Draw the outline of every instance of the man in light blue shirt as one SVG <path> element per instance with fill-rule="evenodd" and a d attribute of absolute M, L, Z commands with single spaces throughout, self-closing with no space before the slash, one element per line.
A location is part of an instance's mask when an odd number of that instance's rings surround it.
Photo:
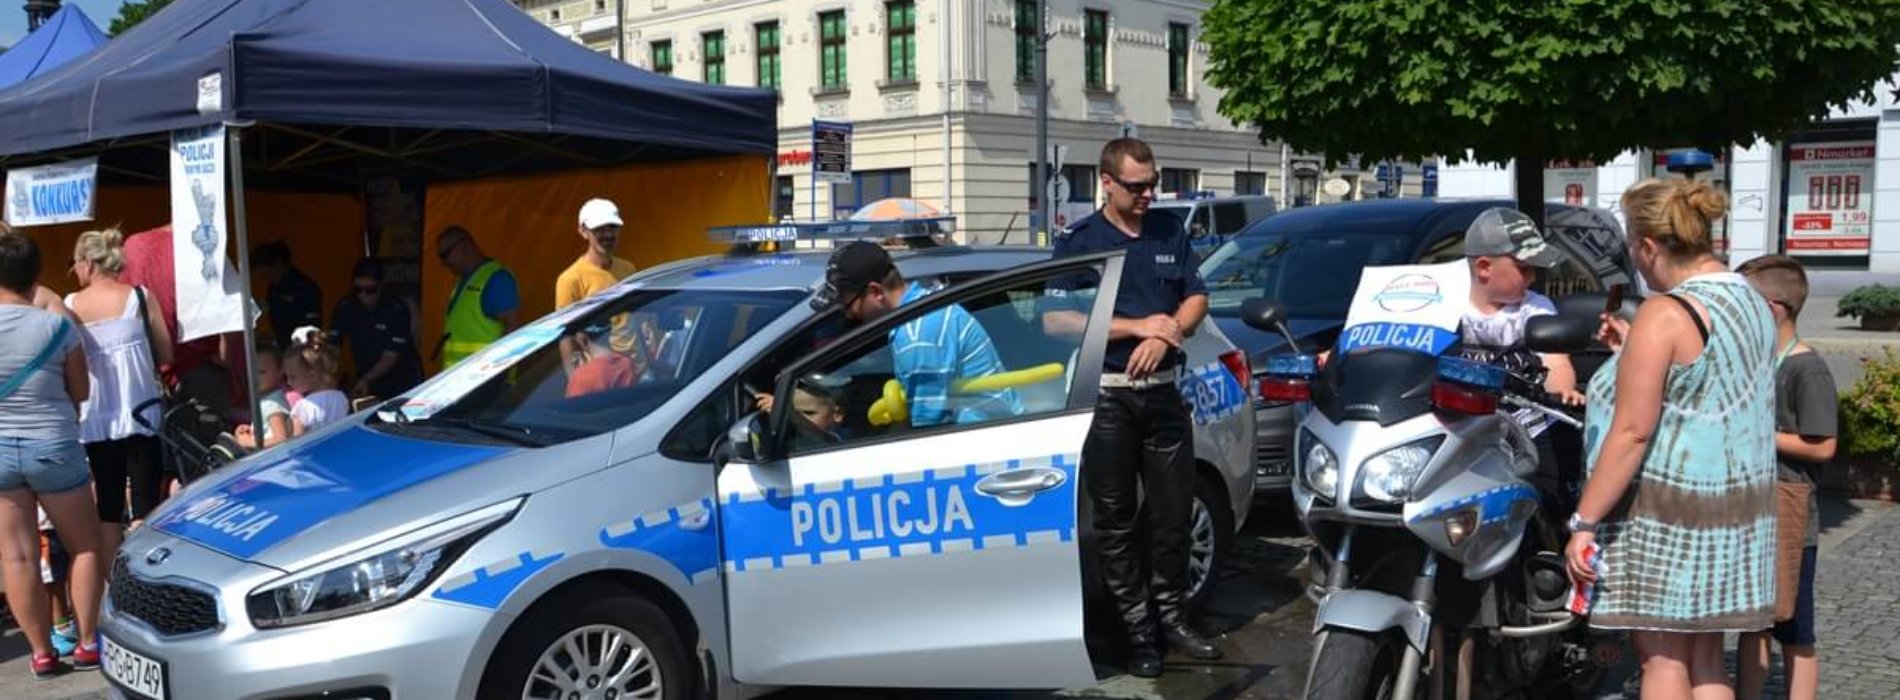
<path fill-rule="evenodd" d="M 971 424 L 1024 413 L 1020 397 L 1011 389 L 960 393 L 952 391 L 955 382 L 1002 373 L 1006 370 L 985 328 L 961 305 L 952 304 L 892 329 L 889 335 L 894 373 L 908 400 L 911 425 L 918 427 L 946 424 Z M 883 247 L 859 240 L 834 251 L 828 263 L 825 286 L 812 303 L 819 310 L 839 305 L 852 323 L 868 322 L 929 295 L 929 290 L 905 280 Z"/>

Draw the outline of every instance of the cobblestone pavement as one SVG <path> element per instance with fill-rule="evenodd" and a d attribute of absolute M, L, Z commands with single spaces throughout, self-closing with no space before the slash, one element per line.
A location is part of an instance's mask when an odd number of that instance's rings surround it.
<path fill-rule="evenodd" d="M 1832 546 L 1824 539 L 1817 572 L 1817 634 L 1821 673 L 1820 698 L 1883 700 L 1900 697 L 1900 508 L 1888 503 L 1837 501 L 1823 508 L 1823 515 L 1837 527 L 1845 524 L 1854 530 Z"/>

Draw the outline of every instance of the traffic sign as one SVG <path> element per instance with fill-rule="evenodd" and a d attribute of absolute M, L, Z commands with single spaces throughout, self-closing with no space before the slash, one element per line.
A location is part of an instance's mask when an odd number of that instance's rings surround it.
<path fill-rule="evenodd" d="M 812 163 L 814 177 L 818 182 L 847 183 L 852 182 L 851 158 L 852 124 L 848 123 L 813 120 Z"/>
<path fill-rule="evenodd" d="M 1058 173 L 1051 176 L 1045 189 L 1045 194 L 1049 197 L 1049 201 L 1055 204 L 1060 204 L 1068 201 L 1072 191 L 1071 182 L 1064 176 Z"/>

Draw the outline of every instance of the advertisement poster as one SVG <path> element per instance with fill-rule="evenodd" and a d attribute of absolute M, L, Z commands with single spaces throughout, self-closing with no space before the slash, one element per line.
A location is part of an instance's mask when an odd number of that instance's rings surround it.
<path fill-rule="evenodd" d="M 1697 174 L 1696 179 L 1708 182 L 1724 192 L 1728 192 L 1728 177 L 1726 160 L 1718 154 L 1715 159 L 1714 167 L 1710 170 Z M 1651 176 L 1660 179 L 1683 178 L 1684 175 L 1672 172 L 1667 168 L 1668 152 L 1657 152 L 1653 158 Z M 1727 216 L 1713 222 L 1715 252 L 1719 254 L 1726 253 L 1728 249 L 1727 226 Z"/>
<path fill-rule="evenodd" d="M 1547 164 L 1544 174 L 1546 202 L 1575 206 L 1596 206 L 1597 184 L 1597 164 L 1592 161 L 1553 161 Z"/>
<path fill-rule="evenodd" d="M 227 257 L 225 182 L 225 132 L 222 125 L 174 131 L 172 137 L 170 180 L 176 298 L 193 302 L 178 304 L 179 342 L 243 329 L 243 297 L 240 283 Z"/>
<path fill-rule="evenodd" d="M 1871 234 L 1874 181 L 1874 141 L 1793 145 L 1789 147 L 1787 185 L 1786 252 L 1792 255 L 1819 256 L 1868 255 Z"/>
<path fill-rule="evenodd" d="M 43 166 L 8 170 L 5 188 L 5 221 L 9 226 L 22 227 L 89 221 L 94 217 L 94 197 L 97 179 L 97 158 L 88 158 Z"/>
<path fill-rule="evenodd" d="M 1432 265 L 1377 266 L 1364 268 L 1349 310 L 1345 327 L 1338 341 L 1339 352 L 1347 352 L 1364 347 L 1402 347 L 1433 355 L 1441 354 L 1456 341 L 1459 324 L 1469 304 L 1470 286 L 1469 266 L 1463 259 Z"/>

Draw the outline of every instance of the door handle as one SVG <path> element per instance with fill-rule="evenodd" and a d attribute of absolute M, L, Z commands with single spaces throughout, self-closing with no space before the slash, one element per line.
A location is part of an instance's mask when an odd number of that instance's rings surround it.
<path fill-rule="evenodd" d="M 974 487 L 978 493 L 998 499 L 1003 505 L 1018 506 L 1025 504 L 1038 493 L 1060 487 L 1067 481 L 1067 474 L 1059 469 L 1044 467 L 1032 467 L 995 473 L 982 478 Z"/>

